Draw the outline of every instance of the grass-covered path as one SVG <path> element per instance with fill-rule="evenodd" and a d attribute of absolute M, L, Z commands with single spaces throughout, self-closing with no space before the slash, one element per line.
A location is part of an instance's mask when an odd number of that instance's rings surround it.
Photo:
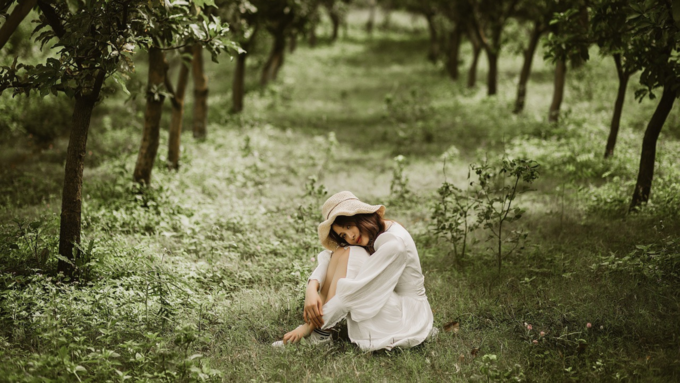
<path fill-rule="evenodd" d="M 637 104 L 630 97 L 615 161 L 601 162 L 614 79 L 593 84 L 593 78 L 608 78 L 613 64 L 596 60 L 570 77 L 563 124 L 553 128 L 543 122 L 551 91 L 551 67 L 537 59 L 524 115 L 510 114 L 519 57 L 503 58 L 499 96 L 487 99 L 483 85 L 485 67 L 480 64 L 479 87 L 469 90 L 448 80 L 442 68 L 425 61 L 425 31 L 404 19 L 403 30 L 367 37 L 360 31 L 360 14 L 344 39 L 312 49 L 303 44 L 287 58 L 278 81 L 265 91 L 257 89 L 257 54 L 250 62 L 245 112 L 240 117 L 229 114 L 232 65 L 226 62 L 209 66 L 211 118 L 207 141 L 193 142 L 190 131 L 183 135 L 182 167 L 176 174 L 165 169 L 164 132 L 150 190 L 137 194 L 130 180 L 141 132 L 142 101 L 123 104 L 114 99 L 104 102 L 92 133 L 84 186 L 83 215 L 85 243 L 93 239 L 91 271 L 78 283 L 58 283 L 52 274 L 57 259 L 39 260 L 43 247 L 56 254 L 60 181 L 65 141 L 56 141 L 54 148 L 16 161 L 22 150 L 7 148 L 3 181 L 1 250 L 5 259 L 0 296 L 0 375 L 14 381 L 37 381 L 42 377 L 59 381 L 153 380 L 278 381 L 456 381 L 507 379 L 534 381 L 673 381 L 679 379 L 678 231 L 677 212 L 659 207 L 639 216 L 620 216 L 635 170 L 642 129 L 654 103 Z M 366 201 L 386 204 L 388 217 L 398 220 L 413 234 L 418 246 L 436 326 L 458 321 L 457 331 L 443 331 L 437 339 L 411 350 L 365 354 L 345 340 L 322 350 L 304 344 L 279 351 L 269 345 L 300 323 L 304 285 L 319 249 L 315 226 L 324 191 L 350 190 Z M 463 268 L 453 266 L 449 245 L 433 236 L 430 219 L 438 188 L 444 180 L 441 153 L 459 153 L 448 161 L 446 180 L 465 188 L 469 163 L 506 156 L 529 156 L 541 164 L 541 177 L 517 203 L 528 211 L 512 228 L 530 232 L 526 249 L 507 258 L 499 275 L 485 232 L 474 233 L 480 242 L 471 247 Z M 658 193 L 671 195 L 677 181 L 678 113 L 674 111 L 659 146 Z M 390 191 L 397 154 L 406 156 L 405 174 L 396 189 L 409 191 L 408 198 L 397 198 Z"/>

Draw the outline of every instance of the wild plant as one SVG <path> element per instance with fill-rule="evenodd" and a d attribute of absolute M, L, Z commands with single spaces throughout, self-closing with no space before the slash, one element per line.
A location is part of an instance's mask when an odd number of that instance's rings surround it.
<path fill-rule="evenodd" d="M 472 219 L 474 215 L 474 211 L 479 202 L 474 198 L 468 195 L 463 191 L 447 181 L 446 168 L 448 154 L 443 159 L 443 167 L 444 181 L 437 191 L 438 198 L 433 206 L 431 217 L 431 227 L 434 234 L 449 243 L 453 249 L 453 260 L 461 266 L 466 254 L 468 238 L 468 234 L 475 230 L 478 226 L 477 222 Z"/>
<path fill-rule="evenodd" d="M 495 251 L 498 267 L 498 272 L 500 273 L 503 259 L 509 257 L 516 249 L 522 250 L 528 236 L 526 232 L 519 230 L 512 230 L 506 234 L 507 226 L 521 218 L 525 210 L 513 203 L 518 195 L 530 190 L 527 186 L 520 187 L 520 182 L 530 184 L 539 177 L 538 169 L 540 164 L 532 160 L 526 159 L 503 159 L 499 166 L 495 167 L 486 162 L 480 165 L 470 164 L 470 170 L 476 174 L 478 178 L 476 182 L 478 186 L 476 198 L 480 201 L 477 207 L 477 223 L 491 232 L 487 240 L 496 239 L 497 247 Z M 511 249 L 507 250 L 502 249 L 504 242 L 515 244 Z M 475 180 L 469 183 L 474 186 Z"/>
<path fill-rule="evenodd" d="M 302 234 L 303 241 L 302 245 L 303 251 L 307 253 L 315 247 L 316 226 L 321 220 L 320 208 L 328 193 L 324 185 L 319 183 L 316 176 L 309 176 L 305 186 L 305 193 L 303 196 L 304 203 L 299 204 L 295 212 L 291 217 L 294 223 L 295 230 L 298 234 Z"/>
<path fill-rule="evenodd" d="M 409 188 L 409 179 L 405 173 L 405 169 L 408 164 L 407 160 L 403 155 L 399 155 L 393 158 L 393 168 L 392 179 L 390 185 L 390 194 L 391 202 L 395 204 L 402 204 L 406 202 L 411 198 L 412 194 Z"/>
<path fill-rule="evenodd" d="M 27 224 L 20 220 L 15 219 L 14 222 L 18 225 L 18 230 L 16 233 L 17 241 L 9 245 L 9 250 L 20 250 L 21 247 L 28 251 L 36 263 L 38 268 L 43 268 L 48 260 L 50 252 L 48 247 L 45 246 L 45 235 L 43 235 L 45 230 L 50 224 L 47 220 L 40 219 Z M 40 238 L 42 234 L 44 238 Z"/>
<path fill-rule="evenodd" d="M 318 138 L 323 158 L 320 162 L 317 172 L 317 180 L 323 180 L 324 175 L 328 170 L 330 165 L 335 158 L 335 150 L 339 143 L 334 132 L 330 131 L 326 137 L 322 136 Z"/>
<path fill-rule="evenodd" d="M 386 94 L 384 103 L 387 121 L 394 126 L 397 148 L 401 148 L 406 147 L 414 141 L 419 142 L 431 142 L 435 139 L 432 130 L 431 118 L 433 112 L 429 94 L 421 92 L 414 88 L 407 92 L 398 93 L 396 92 Z"/>

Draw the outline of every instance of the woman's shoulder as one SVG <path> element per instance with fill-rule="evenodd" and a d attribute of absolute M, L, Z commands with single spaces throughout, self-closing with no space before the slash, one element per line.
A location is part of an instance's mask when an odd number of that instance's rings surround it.
<path fill-rule="evenodd" d="M 395 221 L 387 230 L 379 235 L 375 241 L 375 245 L 376 249 L 385 244 L 390 242 L 394 242 L 401 246 L 405 244 L 404 237 L 404 233 L 408 234 L 404 228 L 400 225 L 396 227 L 394 226 L 398 225 Z"/>

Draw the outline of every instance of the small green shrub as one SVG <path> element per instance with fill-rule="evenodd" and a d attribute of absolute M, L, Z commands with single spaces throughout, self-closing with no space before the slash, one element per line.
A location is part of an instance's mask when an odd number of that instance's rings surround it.
<path fill-rule="evenodd" d="M 622 273 L 646 279 L 655 284 L 660 284 L 664 286 L 676 286 L 680 285 L 680 238 L 669 237 L 656 244 L 642 245 L 638 245 L 631 251 L 622 257 L 618 256 L 612 252 L 610 255 L 600 256 L 599 262 L 592 264 L 591 269 L 595 272 L 605 274 L 611 274 Z"/>
<path fill-rule="evenodd" d="M 430 143 L 434 142 L 434 124 L 432 120 L 433 111 L 429 94 L 425 92 L 420 92 L 414 88 L 407 92 L 392 93 L 385 95 L 385 117 L 388 123 L 393 126 L 394 131 L 386 138 L 396 144 L 396 148 L 401 148 L 408 147 L 415 142 L 421 142 Z"/>
<path fill-rule="evenodd" d="M 405 169 L 408 164 L 407 160 L 403 155 L 399 155 L 393 158 L 393 170 L 392 179 L 390 185 L 390 202 L 393 204 L 398 205 L 406 203 L 411 199 L 412 193 L 409 188 L 409 178 L 405 173 Z"/>
<path fill-rule="evenodd" d="M 502 260 L 510 255 L 518 248 L 523 249 L 528 233 L 518 230 L 513 230 L 506 234 L 507 228 L 503 226 L 520 220 L 525 210 L 513 203 L 518 195 L 530 190 L 525 186 L 519 183 L 530 184 L 539 177 L 538 169 L 540 164 L 532 160 L 526 159 L 508 159 L 504 158 L 499 165 L 493 166 L 486 162 L 479 165 L 471 164 L 469 169 L 477 175 L 477 188 L 475 197 L 479 202 L 477 206 L 477 215 L 478 225 L 490 231 L 489 240 L 496 238 L 497 245 L 495 252 L 499 274 L 501 270 Z M 503 249 L 504 242 L 514 244 L 512 248 L 508 250 Z M 474 180 L 471 185 L 475 184 Z"/>
<path fill-rule="evenodd" d="M 431 215 L 431 224 L 432 232 L 438 237 L 445 240 L 453 249 L 453 258 L 455 263 L 462 264 L 467 249 L 468 235 L 478 227 L 477 223 L 474 219 L 474 210 L 480 202 L 452 184 L 446 181 L 446 164 L 449 159 L 450 153 L 447 151 L 443 157 L 443 171 L 445 180 L 437 191 L 438 198 L 433 205 Z"/>
<path fill-rule="evenodd" d="M 0 98 L 0 136 L 8 137 L 23 133 L 31 136 L 37 144 L 41 146 L 51 142 L 56 138 L 65 135 L 70 129 L 73 110 L 73 101 L 65 96 L 30 98 L 20 96 L 12 98 L 5 96 Z"/>

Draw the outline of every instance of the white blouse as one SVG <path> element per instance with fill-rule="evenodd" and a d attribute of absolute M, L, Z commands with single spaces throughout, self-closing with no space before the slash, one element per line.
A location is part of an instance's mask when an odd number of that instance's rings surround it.
<path fill-rule="evenodd" d="M 422 343 L 430 334 L 433 328 L 433 315 L 425 293 L 424 280 L 417 251 L 412 237 L 402 226 L 395 222 L 375 240 L 375 253 L 369 256 L 364 248 L 351 245 L 349 254 L 347 277 L 339 280 L 337 284 L 336 295 L 323 306 L 324 328 L 330 328 L 346 316 L 349 338 L 364 350 L 391 349 L 395 347 L 411 347 Z M 323 285 L 331 255 L 330 251 L 325 250 L 318 255 L 318 265 L 309 279 L 317 279 Z"/>

